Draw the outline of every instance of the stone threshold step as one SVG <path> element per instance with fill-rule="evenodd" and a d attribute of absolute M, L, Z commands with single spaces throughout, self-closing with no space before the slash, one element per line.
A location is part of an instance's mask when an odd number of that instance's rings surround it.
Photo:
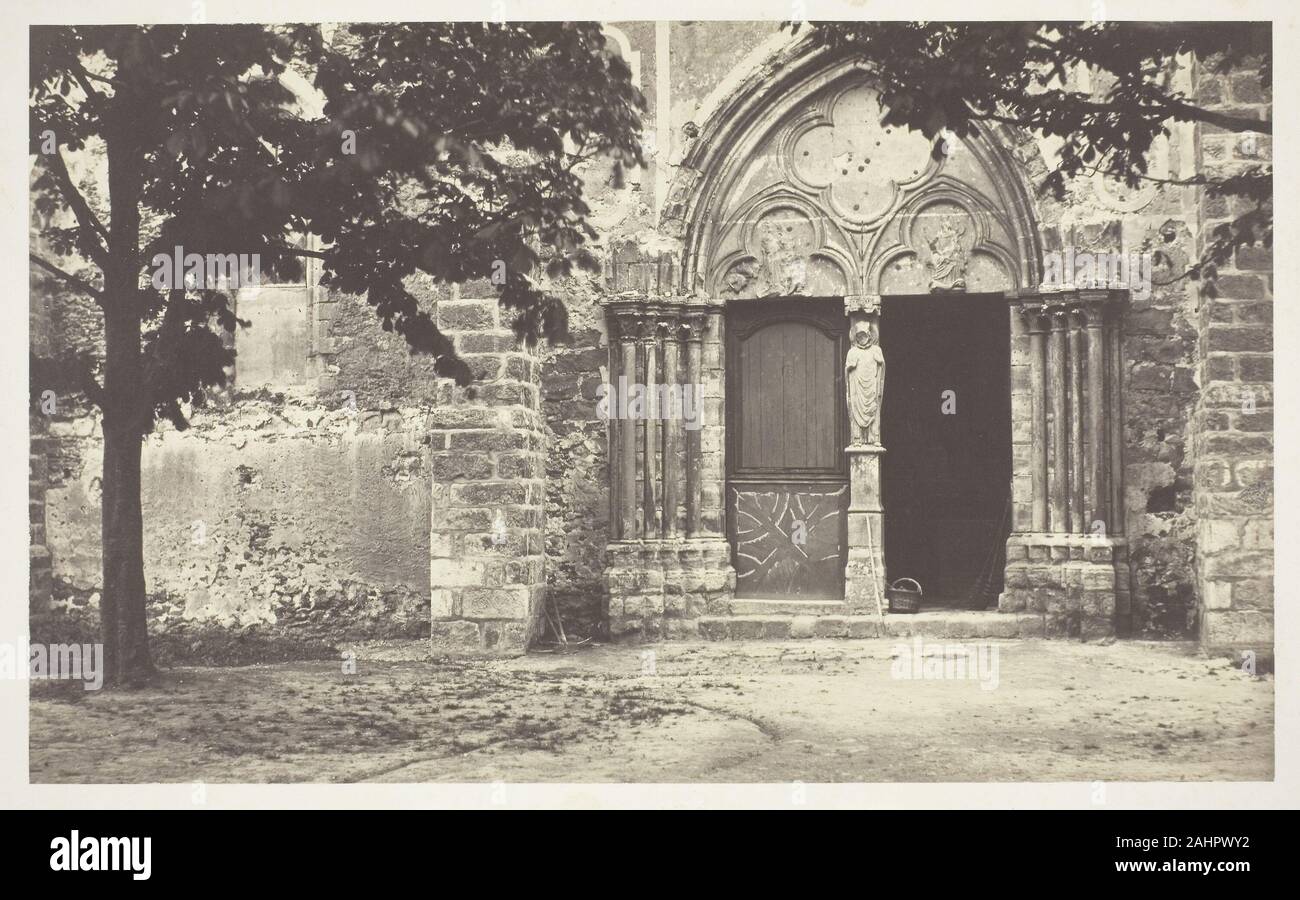
<path fill-rule="evenodd" d="M 843 601 L 806 601 L 783 599 L 734 599 L 729 602 L 730 616 L 759 615 L 849 615 L 848 611 Z"/>
<path fill-rule="evenodd" d="M 873 615 L 799 615 L 743 615 L 704 617 L 697 621 L 700 636 L 709 640 L 777 640 L 811 638 L 838 638 L 921 637 L 960 639 L 987 638 L 1040 638 L 1046 636 L 1045 616 L 1033 613 L 1004 613 L 981 611 L 934 611 L 914 614 L 890 614 L 881 619 Z"/>

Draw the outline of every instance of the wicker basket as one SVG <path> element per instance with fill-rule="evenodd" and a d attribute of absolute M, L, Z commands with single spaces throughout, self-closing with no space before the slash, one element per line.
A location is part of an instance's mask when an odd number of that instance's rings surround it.
<path fill-rule="evenodd" d="M 898 613 L 911 614 L 919 611 L 922 594 L 922 589 L 918 582 L 910 578 L 898 578 L 886 590 L 890 613 Z M 901 586 L 905 583 L 910 583 L 913 587 Z"/>

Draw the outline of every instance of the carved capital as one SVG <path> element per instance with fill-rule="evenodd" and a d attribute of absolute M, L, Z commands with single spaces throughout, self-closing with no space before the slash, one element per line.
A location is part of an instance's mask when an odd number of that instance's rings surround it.
<path fill-rule="evenodd" d="M 1049 320 L 1052 331 L 1063 331 L 1067 328 L 1070 311 L 1069 307 L 1063 304 L 1054 304 L 1045 307 L 1045 313 Z"/>
<path fill-rule="evenodd" d="M 681 319 L 681 324 L 686 340 L 695 343 L 702 342 L 707 325 L 709 314 L 705 311 L 688 309 Z"/>
<path fill-rule="evenodd" d="M 607 309 L 607 319 L 610 325 L 610 334 L 611 340 L 616 339 L 625 343 L 635 342 L 639 334 L 642 315 L 640 308 L 620 307 L 612 307 Z"/>
<path fill-rule="evenodd" d="M 1104 325 L 1107 317 L 1106 312 L 1107 306 L 1103 303 L 1081 303 L 1078 310 L 1081 321 L 1089 330 L 1100 330 Z"/>
<path fill-rule="evenodd" d="M 1043 334 L 1049 329 L 1049 317 L 1045 304 L 1039 303 L 1019 303 L 1018 310 L 1024 321 L 1029 334 Z"/>
<path fill-rule="evenodd" d="M 880 296 L 876 294 L 850 294 L 845 296 L 845 311 L 851 318 L 858 314 L 877 314 L 880 309 Z"/>

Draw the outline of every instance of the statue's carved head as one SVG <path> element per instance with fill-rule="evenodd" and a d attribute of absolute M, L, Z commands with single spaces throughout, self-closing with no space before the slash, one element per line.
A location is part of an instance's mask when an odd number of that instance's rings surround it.
<path fill-rule="evenodd" d="M 859 320 L 852 325 L 850 337 L 853 343 L 860 348 L 866 348 L 871 346 L 877 342 L 877 334 L 875 324 L 866 320 Z"/>

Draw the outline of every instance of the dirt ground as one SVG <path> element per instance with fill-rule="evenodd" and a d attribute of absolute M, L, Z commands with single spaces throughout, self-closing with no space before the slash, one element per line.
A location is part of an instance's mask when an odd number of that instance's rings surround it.
<path fill-rule="evenodd" d="M 997 641 L 997 687 L 987 690 L 976 680 L 895 678 L 896 640 L 588 646 L 573 652 L 541 652 L 514 659 L 426 659 L 420 646 L 360 648 L 355 674 L 344 674 L 341 662 L 304 662 L 229 668 L 173 668 L 151 688 L 128 692 L 84 692 L 73 684 L 32 694 L 30 773 L 32 782 L 464 782 L 468 781 L 681 782 L 1083 781 L 1271 780 L 1273 773 L 1273 680 L 1243 673 L 1225 660 L 1206 659 L 1189 644 L 1118 642 L 1108 646 L 1062 641 Z"/>

